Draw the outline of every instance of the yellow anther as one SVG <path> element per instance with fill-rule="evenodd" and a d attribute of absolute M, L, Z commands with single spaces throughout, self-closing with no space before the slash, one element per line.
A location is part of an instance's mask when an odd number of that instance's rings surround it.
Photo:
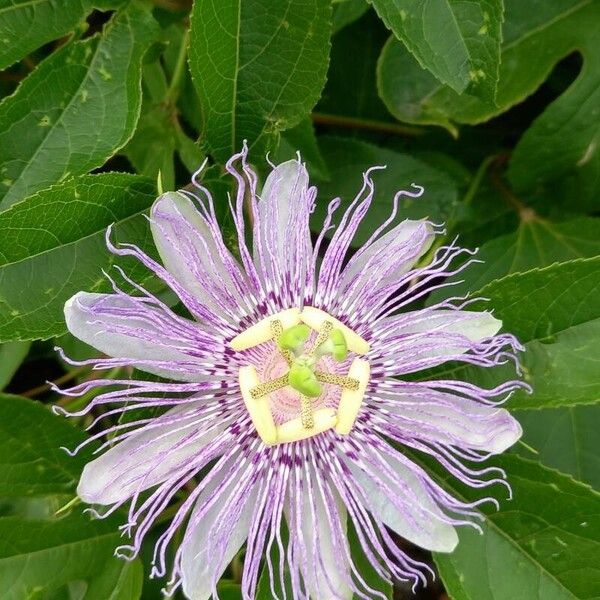
<path fill-rule="evenodd" d="M 270 322 L 270 326 L 272 334 L 272 340 L 273 338 L 276 342 L 282 334 L 284 330 L 281 320 L 273 318 Z M 280 348 L 280 352 L 288 365 L 291 365 L 293 361 L 293 354 L 290 350 Z"/>
<path fill-rule="evenodd" d="M 302 309 L 288 309 L 265 318 L 231 340 L 230 345 L 235 351 L 242 351 L 272 340 L 277 342 L 286 331 L 290 333 L 291 341 L 282 339 L 277 345 L 290 370 L 286 374 L 271 380 L 260 382 L 255 366 L 242 366 L 239 371 L 239 384 L 244 403 L 258 434 L 266 445 L 292 442 L 306 439 L 333 428 L 338 434 L 345 435 L 351 431 L 361 406 L 370 374 L 369 362 L 358 358 L 353 361 L 347 376 L 314 369 L 323 356 L 331 356 L 338 361 L 343 361 L 348 350 L 360 354 L 366 354 L 370 348 L 368 342 L 345 325 L 314 306 Z M 275 395 L 270 401 L 268 395 L 287 387 L 299 391 L 298 399 L 300 415 L 296 418 L 276 426 L 270 404 L 279 400 Z M 313 397 L 321 394 L 320 383 L 340 387 L 342 391 L 337 410 L 331 407 L 314 410 Z M 299 344 L 303 346 L 307 331 L 305 325 L 318 332 L 313 344 L 307 352 L 299 356 L 300 349 L 296 348 L 294 335 L 300 338 Z M 308 371 L 310 382 L 306 381 L 305 373 L 295 373 L 301 367 Z M 300 337 L 294 328 L 300 324 L 304 331 Z M 306 387 L 312 381 L 312 386 Z"/>
<path fill-rule="evenodd" d="M 358 390 L 359 386 L 359 381 L 351 377 L 339 375 L 331 373 L 316 371 L 315 375 L 318 381 L 329 384 L 335 385 L 343 388 L 344 389 L 354 390 Z"/>
<path fill-rule="evenodd" d="M 304 307 L 300 316 L 301 321 L 319 333 L 325 322 L 330 321 L 333 327 L 341 330 L 348 345 L 348 349 L 357 354 L 365 354 L 369 352 L 370 348 L 369 343 L 347 326 L 340 321 L 329 315 L 326 312 L 314 307 Z"/>
<path fill-rule="evenodd" d="M 229 344 L 232 349 L 239 352 L 261 344 L 267 342 L 275 337 L 272 324 L 273 321 L 279 321 L 282 330 L 288 328 L 300 323 L 300 309 L 296 308 L 292 308 L 280 312 L 265 318 L 250 327 L 232 339 Z"/>
<path fill-rule="evenodd" d="M 277 439 L 277 432 L 268 401 L 264 399 L 255 400 L 252 395 L 252 390 L 259 385 L 258 376 L 256 370 L 253 366 L 242 366 L 239 371 L 239 383 L 244 403 L 258 434 L 266 445 L 272 445 L 276 443 Z"/>
<path fill-rule="evenodd" d="M 300 417 L 287 422 L 277 427 L 277 443 L 284 443 L 303 440 L 333 428 L 336 424 L 336 417 L 335 410 L 330 408 L 316 410 L 313 414 L 314 423 L 312 429 L 305 428 Z"/>
<path fill-rule="evenodd" d="M 338 434 L 345 435 L 350 432 L 354 424 L 362 403 L 370 375 L 370 366 L 367 360 L 356 358 L 352 363 L 348 373 L 348 378 L 358 380 L 358 385 L 357 389 L 352 389 L 344 388 L 342 392 L 338 407 L 337 418 L 337 423 L 335 429 Z"/>
<path fill-rule="evenodd" d="M 283 388 L 288 385 L 288 376 L 287 374 L 280 377 L 266 382 L 260 383 L 251 389 L 250 392 L 251 397 L 255 400 L 257 400 L 273 392 Z"/>
<path fill-rule="evenodd" d="M 330 334 L 333 329 L 333 325 L 331 321 L 325 320 L 321 326 L 317 337 L 314 343 L 307 353 L 308 356 L 312 356 L 314 354 L 318 347 L 322 345 L 328 339 Z"/>

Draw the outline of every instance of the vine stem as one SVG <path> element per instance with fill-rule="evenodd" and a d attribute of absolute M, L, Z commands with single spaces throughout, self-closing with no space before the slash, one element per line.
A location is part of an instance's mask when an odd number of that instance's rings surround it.
<path fill-rule="evenodd" d="M 83 373 L 91 369 L 87 366 L 86 366 L 76 368 L 52 381 L 52 383 L 59 386 L 72 380 Z M 29 398 L 37 396 L 50 390 L 50 383 L 46 383 L 21 393 L 22 396 Z"/>
<path fill-rule="evenodd" d="M 470 205 L 478 190 L 488 169 L 500 158 L 496 155 L 490 155 L 483 160 L 475 173 L 463 198 L 462 203 L 465 207 Z M 456 219 L 449 219 L 446 225 L 446 233 L 436 238 L 430 249 L 420 262 L 421 265 L 427 265 L 432 261 L 436 251 L 451 237 L 456 226 Z"/>
<path fill-rule="evenodd" d="M 312 113 L 311 118 L 314 124 L 320 125 L 335 126 L 352 129 L 366 130 L 412 137 L 423 135 L 426 131 L 422 128 L 411 126 L 357 118 L 321 113 Z"/>
<path fill-rule="evenodd" d="M 178 96 L 186 66 L 186 62 L 189 40 L 189 29 L 186 29 L 183 35 L 174 71 L 168 88 L 164 98 L 165 105 L 174 105 Z"/>

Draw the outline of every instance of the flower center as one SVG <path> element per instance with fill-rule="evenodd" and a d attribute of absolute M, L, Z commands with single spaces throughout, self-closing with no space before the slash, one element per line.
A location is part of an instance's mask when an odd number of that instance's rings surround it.
<path fill-rule="evenodd" d="M 311 307 L 286 310 L 261 320 L 231 340 L 230 347 L 239 352 L 258 346 L 267 346 L 271 351 L 258 372 L 254 365 L 242 366 L 239 371 L 239 385 L 245 405 L 259 435 L 265 444 L 272 445 L 305 439 L 334 428 L 338 434 L 345 435 L 350 432 L 358 414 L 369 378 L 369 364 L 365 359 L 354 358 L 346 375 L 339 371 L 349 352 L 365 355 L 369 350 L 369 344 L 351 329 L 322 310 Z"/>

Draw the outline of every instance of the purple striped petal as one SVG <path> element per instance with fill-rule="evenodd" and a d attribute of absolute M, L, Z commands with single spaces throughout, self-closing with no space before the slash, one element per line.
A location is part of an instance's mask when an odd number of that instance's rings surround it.
<path fill-rule="evenodd" d="M 206 379 L 206 365 L 207 349 L 223 349 L 223 342 L 218 343 L 195 324 L 143 299 L 121 294 L 97 294 L 81 292 L 71 298 L 65 305 L 65 318 L 68 329 L 76 337 L 115 359 L 124 359 L 122 364 L 130 364 L 142 370 L 167 378 L 184 381 L 201 381 Z"/>
<path fill-rule="evenodd" d="M 166 479 L 169 474 L 175 472 L 208 443 L 214 439 L 223 428 L 224 423 L 218 423 L 209 428 L 198 426 L 201 420 L 194 404 L 190 403 L 170 410 L 150 424 L 140 429 L 85 466 L 77 490 L 78 495 L 83 501 L 93 504 L 109 505 L 122 502 L 136 494 L 160 483 Z"/>
<path fill-rule="evenodd" d="M 312 274 L 309 269 L 312 250 L 309 225 L 309 218 L 315 201 L 316 189 L 309 187 L 308 174 L 304 165 L 297 160 L 290 160 L 274 168 L 267 178 L 258 202 L 256 220 L 254 230 L 254 259 L 262 275 L 267 293 L 273 293 L 283 305 L 292 306 L 301 304 L 307 287 L 312 285 Z"/>
<path fill-rule="evenodd" d="M 180 192 L 166 192 L 154 204 L 151 211 L 151 227 L 154 240 L 164 265 L 167 269 L 189 293 L 199 300 L 216 315 L 225 315 L 232 323 L 237 323 L 251 307 L 244 310 L 250 283 L 224 243 L 215 215 L 198 201 L 196 207 L 189 197 Z"/>

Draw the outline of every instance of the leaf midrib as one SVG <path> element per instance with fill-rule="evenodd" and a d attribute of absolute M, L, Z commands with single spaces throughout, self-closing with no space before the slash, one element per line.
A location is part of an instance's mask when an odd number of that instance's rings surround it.
<path fill-rule="evenodd" d="M 22 263 L 55 251 L 72 246 L 105 232 L 108 226 L 106 225 L 101 228 L 75 240 L 48 248 L 40 252 L 26 256 L 18 260 L 5 263 L 0 266 L 0 274 L 6 268 Z M 147 208 L 131 214 L 126 217 L 115 222 L 112 224 L 119 226 L 126 223 L 132 219 L 138 217 L 148 210 Z"/>
<path fill-rule="evenodd" d="M 515 539 L 511 537 L 504 531 L 485 513 L 480 513 L 484 516 L 486 525 L 498 535 L 508 541 L 510 545 L 518 549 L 520 553 L 527 557 L 531 563 L 539 568 L 540 572 L 556 583 L 563 590 L 570 595 L 573 599 L 577 600 L 577 596 L 550 572 Z M 441 479 L 445 487 L 450 490 L 455 497 L 465 502 L 469 501 L 464 496 L 454 488 L 448 480 Z M 411 452 L 410 459 L 428 472 L 427 467 Z M 526 481 L 531 481 L 517 475 L 511 475 L 511 479 L 522 479 Z M 571 477 L 564 475 L 567 478 L 575 482 Z M 548 488 L 550 484 L 542 482 Z M 554 470 L 544 467 L 549 472 Z M 590 489 L 596 496 L 596 491 Z M 505 514 L 512 511 L 506 511 Z"/>
<path fill-rule="evenodd" d="M 552 19 L 528 31 L 513 41 L 501 46 L 500 58 L 500 62 L 502 62 L 504 52 L 520 44 L 524 40 L 534 35 L 543 31 L 547 28 L 552 26 L 560 21 L 569 17 L 593 2 L 593 0 L 582 0 L 580 3 L 572 7 L 557 15 Z M 434 96 L 448 86 L 442 84 L 435 87 L 425 96 L 424 101 Z M 422 105 L 423 100 L 419 101 Z M 497 115 L 497 111 L 493 113 Z"/>
<path fill-rule="evenodd" d="M 10 198 L 10 195 L 16 184 L 21 182 L 31 165 L 35 163 L 35 160 L 39 153 L 55 130 L 58 124 L 61 123 L 64 116 L 69 110 L 83 87 L 84 83 L 88 81 L 91 68 L 97 58 L 99 49 L 103 40 L 98 37 L 96 38 L 90 38 L 90 42 L 82 42 L 81 44 L 90 46 L 92 42 L 96 41 L 96 47 L 87 65 L 83 64 L 78 65 L 86 68 L 86 72 L 67 104 L 58 117 L 47 130 L 45 135 L 40 141 L 35 150 L 28 160 L 23 166 L 19 174 L 5 195 L 0 201 L 0 205 L 5 201 L 7 197 Z"/>
<path fill-rule="evenodd" d="M 0 8 L 0 14 L 32 6 L 46 2 L 50 3 L 49 0 L 29 0 L 20 4 L 12 4 L 6 7 Z"/>

